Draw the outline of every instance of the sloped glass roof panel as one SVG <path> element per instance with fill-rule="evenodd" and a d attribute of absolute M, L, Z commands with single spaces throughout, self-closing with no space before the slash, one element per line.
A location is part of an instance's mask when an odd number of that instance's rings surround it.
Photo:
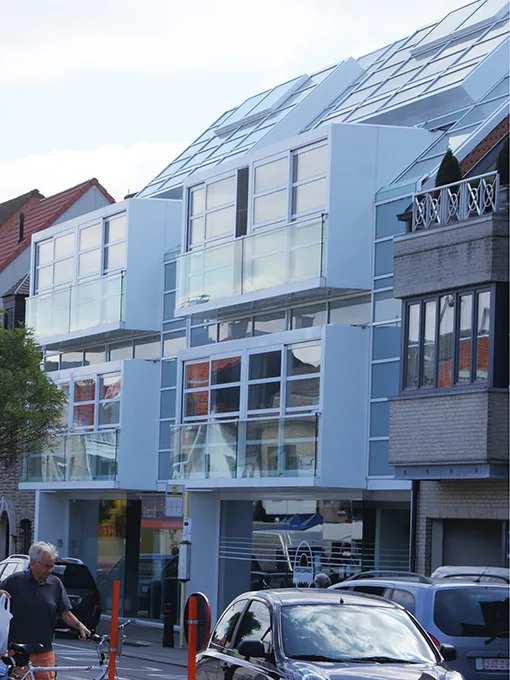
<path fill-rule="evenodd" d="M 420 47 L 439 39 L 447 36 L 459 28 L 464 21 L 473 14 L 480 4 L 480 2 L 475 2 L 455 10 L 451 12 L 441 21 L 437 24 L 435 28 L 426 35 L 419 44 Z"/>
<path fill-rule="evenodd" d="M 468 18 L 467 18 L 459 28 L 461 31 L 469 26 L 489 19 L 499 13 L 502 8 L 501 0 L 487 0 Z"/>

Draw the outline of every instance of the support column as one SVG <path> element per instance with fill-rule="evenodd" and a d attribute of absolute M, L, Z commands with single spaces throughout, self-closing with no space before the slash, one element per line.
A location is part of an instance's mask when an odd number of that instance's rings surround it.
<path fill-rule="evenodd" d="M 253 501 L 221 501 L 221 529 L 220 534 L 224 541 L 235 543 L 239 545 L 240 538 L 244 547 L 243 554 L 239 559 L 222 559 L 219 563 L 219 578 L 218 604 L 220 612 L 234 597 L 250 588 L 250 581 L 252 553 L 251 548 L 252 536 Z"/>
<path fill-rule="evenodd" d="M 36 497 L 36 525 L 34 529 L 34 540 L 50 542 L 56 546 L 60 556 L 64 557 L 69 555 L 69 501 L 68 496 L 57 492 L 39 492 Z"/>

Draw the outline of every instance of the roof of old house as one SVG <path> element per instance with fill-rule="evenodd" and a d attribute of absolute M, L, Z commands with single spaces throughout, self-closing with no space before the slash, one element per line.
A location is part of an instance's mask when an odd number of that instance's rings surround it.
<path fill-rule="evenodd" d="M 30 292 L 30 275 L 27 273 L 22 277 L 10 288 L 2 294 L 2 297 L 7 297 L 13 295 L 20 295 L 29 296 Z"/>
<path fill-rule="evenodd" d="M 6 267 L 31 244 L 31 235 L 49 227 L 92 187 L 96 187 L 105 197 L 109 202 L 114 203 L 114 199 L 99 182 L 95 177 L 66 190 L 49 197 L 42 197 L 37 190 L 24 195 L 28 199 L 24 202 L 16 204 L 19 208 L 14 211 L 10 208 L 10 217 L 2 223 L 0 221 L 0 272 Z M 18 244 L 18 237 L 19 215 L 22 211 L 24 216 L 23 227 L 23 240 Z M 7 204 L 17 202 L 22 196 L 0 205 L 0 209 Z"/>
<path fill-rule="evenodd" d="M 4 202 L 0 204 L 0 225 L 1 225 L 15 215 L 19 213 L 30 199 L 35 197 L 41 199 L 45 197 L 36 189 L 29 191 L 29 192 Z"/>

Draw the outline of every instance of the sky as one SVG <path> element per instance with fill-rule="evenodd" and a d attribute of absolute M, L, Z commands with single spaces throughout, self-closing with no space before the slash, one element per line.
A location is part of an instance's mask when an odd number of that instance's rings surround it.
<path fill-rule="evenodd" d="M 37 187 L 46 197 L 95 176 L 116 200 L 141 189 L 224 111 L 241 103 L 248 97 L 303 73 L 311 73 L 350 56 L 358 57 L 405 36 L 465 4 L 468 0 L 364 0 L 360 2 L 349 0 L 149 0 L 0 0 L 0 203 Z"/>

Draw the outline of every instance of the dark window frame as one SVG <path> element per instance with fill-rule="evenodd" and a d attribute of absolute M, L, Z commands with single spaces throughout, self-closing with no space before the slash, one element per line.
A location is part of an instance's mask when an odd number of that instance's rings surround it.
<path fill-rule="evenodd" d="M 460 391 L 472 389 L 477 386 L 490 388 L 494 386 L 494 343 L 496 323 L 495 312 L 498 292 L 495 284 L 486 285 L 472 286 L 405 299 L 403 303 L 401 348 L 400 393 L 404 395 L 450 390 Z M 438 386 L 440 325 L 441 317 L 441 299 L 447 296 L 452 296 L 454 305 L 453 324 L 453 350 L 451 371 L 452 375 L 451 385 Z M 477 359 L 478 315 L 478 294 L 489 291 L 490 297 L 488 363 L 488 373 L 487 380 L 476 380 Z M 458 381 L 460 346 L 460 297 L 472 294 L 471 327 L 471 335 L 470 380 L 463 382 Z M 425 385 L 423 365 L 425 341 L 425 304 L 435 301 L 434 366 L 433 372 L 434 378 L 432 385 Z M 409 307 L 419 304 L 419 324 L 417 370 L 417 385 L 407 385 L 408 359 Z"/>

